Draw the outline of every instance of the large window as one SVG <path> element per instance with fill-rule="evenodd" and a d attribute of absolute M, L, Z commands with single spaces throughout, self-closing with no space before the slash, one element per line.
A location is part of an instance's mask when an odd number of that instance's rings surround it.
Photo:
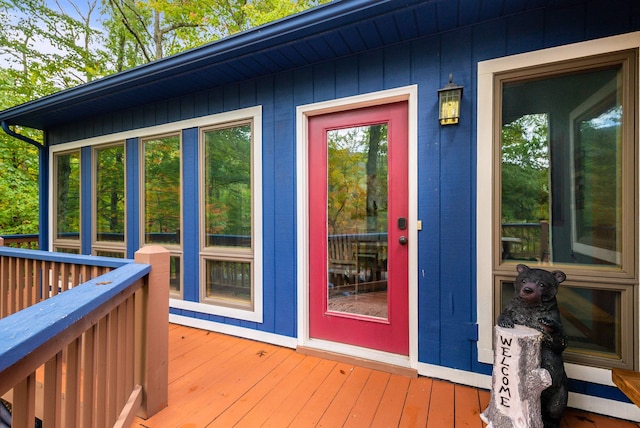
<path fill-rule="evenodd" d="M 255 231 L 256 221 L 254 208 L 256 204 L 254 153 L 254 123 L 251 119 L 203 129 L 201 130 L 201 167 L 202 245 L 201 271 L 202 275 L 201 300 L 214 305 L 245 311 L 255 311 L 257 302 L 256 293 L 260 291 L 260 286 L 256 287 Z"/>
<path fill-rule="evenodd" d="M 564 361 L 603 367 L 634 367 L 637 325 L 634 319 L 634 297 L 637 292 L 637 168 L 636 101 L 637 51 L 625 51 L 493 73 L 494 103 L 492 145 L 493 164 L 492 249 L 491 274 L 493 286 L 493 314 L 494 320 L 512 295 L 516 264 L 520 263 L 565 271 L 568 280 L 559 287 L 558 300 L 563 323 L 569 339 Z"/>
<path fill-rule="evenodd" d="M 54 251 L 80 254 L 80 234 L 80 150 L 73 151 L 55 154 L 53 158 L 54 189 L 55 197 L 53 202 L 55 212 L 53 246 Z"/>
<path fill-rule="evenodd" d="M 124 144 L 118 144 L 104 147 L 99 147 L 94 150 L 95 162 L 95 172 L 94 176 L 95 194 L 94 220 L 95 230 L 93 244 L 93 254 L 103 256 L 124 258 L 126 253 L 125 242 L 125 153 Z"/>
<path fill-rule="evenodd" d="M 181 221 L 181 143 L 180 134 L 154 137 L 142 141 L 143 162 L 141 183 L 143 187 L 141 191 L 143 228 L 141 227 L 143 245 L 151 244 L 162 245 L 170 251 L 170 291 L 173 297 L 182 297 L 181 265 L 182 256 Z"/>

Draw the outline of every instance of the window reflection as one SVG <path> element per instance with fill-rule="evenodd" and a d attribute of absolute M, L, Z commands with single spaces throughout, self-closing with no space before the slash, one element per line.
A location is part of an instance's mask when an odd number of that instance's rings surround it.
<path fill-rule="evenodd" d="M 76 152 L 55 155 L 56 190 L 56 239 L 64 239 L 79 240 L 80 228 L 80 154 L 77 150 Z"/>
<path fill-rule="evenodd" d="M 144 175 L 145 209 L 144 213 L 145 243 L 172 244 L 180 244 L 180 213 L 181 209 L 180 188 L 180 139 L 179 135 L 144 141 L 145 170 Z"/>
<path fill-rule="evenodd" d="M 503 83 L 503 118 L 501 150 L 502 165 L 501 184 L 502 260 L 521 260 L 580 265 L 605 265 L 620 266 L 621 238 L 623 233 L 622 216 L 621 132 L 622 110 L 619 91 L 620 67 L 542 79 L 528 82 Z"/>

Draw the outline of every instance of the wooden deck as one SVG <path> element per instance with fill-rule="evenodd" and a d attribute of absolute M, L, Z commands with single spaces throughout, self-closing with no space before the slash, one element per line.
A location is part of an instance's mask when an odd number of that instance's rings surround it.
<path fill-rule="evenodd" d="M 132 427 L 140 428 L 171 427 L 191 428 L 210 427 L 419 427 L 437 428 L 458 427 L 483 427 L 478 414 L 489 402 L 489 392 L 425 377 L 413 378 L 302 354 L 290 349 L 177 325 L 169 324 L 169 406 L 148 420 L 136 419 Z M 575 410 L 567 409 L 562 428 L 638 428 L 638 424 Z"/>

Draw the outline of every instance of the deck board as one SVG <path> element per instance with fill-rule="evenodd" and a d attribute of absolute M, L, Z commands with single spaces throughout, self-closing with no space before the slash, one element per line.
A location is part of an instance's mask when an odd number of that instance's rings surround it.
<path fill-rule="evenodd" d="M 260 427 L 420 427 L 437 428 L 460 427 L 484 427 L 478 415 L 488 404 L 490 396 L 488 391 L 424 377 L 417 378 L 390 373 L 345 362 L 332 361 L 313 355 L 306 355 L 291 349 L 177 325 L 169 323 L 169 406 L 146 421 L 137 417 L 131 428 Z M 561 428 L 639 428 L 639 424 L 567 408 Z"/>

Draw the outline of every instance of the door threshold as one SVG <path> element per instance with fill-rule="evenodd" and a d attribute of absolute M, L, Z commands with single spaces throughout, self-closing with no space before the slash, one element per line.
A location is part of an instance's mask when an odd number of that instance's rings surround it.
<path fill-rule="evenodd" d="M 304 346 L 297 346 L 296 351 L 304 355 L 312 356 L 339 362 L 349 364 L 360 366 L 366 368 L 385 372 L 414 378 L 418 378 L 418 371 L 415 369 L 363 358 L 332 352 Z"/>

